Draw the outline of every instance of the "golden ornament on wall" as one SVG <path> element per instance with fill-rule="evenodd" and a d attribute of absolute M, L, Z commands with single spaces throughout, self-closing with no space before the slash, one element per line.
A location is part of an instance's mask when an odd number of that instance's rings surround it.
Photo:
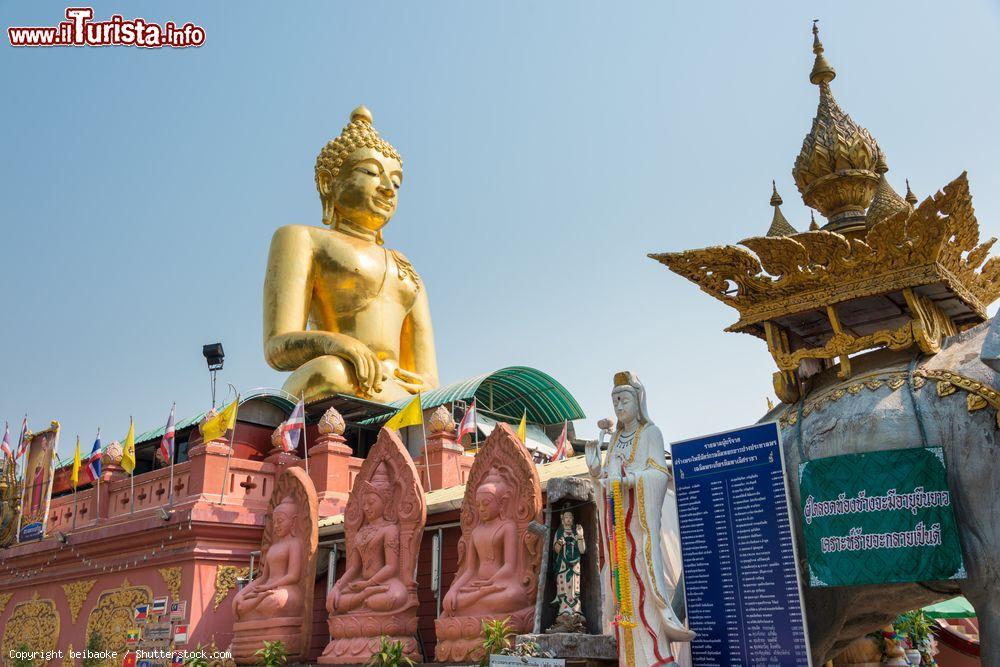
<path fill-rule="evenodd" d="M 0 615 L 4 612 L 6 607 L 13 595 L 13 593 L 0 593 Z"/>
<path fill-rule="evenodd" d="M 57 647 L 60 630 L 60 617 L 53 599 L 40 599 L 36 590 L 30 600 L 16 604 L 4 627 L 2 643 L 2 656 L 9 656 L 10 652 L 24 646 L 35 652 L 54 651 Z M 44 659 L 36 659 L 33 664 L 40 666 L 45 664 Z"/>
<path fill-rule="evenodd" d="M 182 575 L 182 566 L 175 566 L 173 567 L 159 568 L 159 573 L 167 586 L 170 596 L 171 601 L 176 601 L 180 600 L 180 594 Z"/>
<path fill-rule="evenodd" d="M 71 612 L 72 622 L 76 622 L 80 611 L 86 599 L 97 580 L 92 579 L 88 580 L 82 580 L 67 584 L 61 584 Z"/>
<path fill-rule="evenodd" d="M 242 567 L 223 565 L 217 568 L 215 583 L 215 593 L 213 603 L 213 610 L 217 610 L 232 589 L 236 588 L 238 578 L 245 578 L 249 576 L 249 567 Z"/>
<path fill-rule="evenodd" d="M 104 650 L 113 651 L 120 655 L 124 654 L 127 644 L 127 633 L 134 625 L 134 609 L 136 605 L 151 603 L 153 591 L 147 586 L 131 586 L 126 577 L 120 587 L 103 591 L 99 596 L 96 604 L 90 612 L 87 620 L 86 637 L 97 631 L 102 637 Z M 112 665 L 113 661 L 105 661 L 108 666 Z"/>

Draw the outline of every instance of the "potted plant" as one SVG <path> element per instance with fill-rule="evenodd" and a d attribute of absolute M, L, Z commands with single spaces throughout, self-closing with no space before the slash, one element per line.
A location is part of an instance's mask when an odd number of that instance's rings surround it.
<path fill-rule="evenodd" d="M 31 657 L 27 657 L 33 652 L 27 644 L 23 643 L 16 648 L 16 653 L 7 664 L 11 665 L 11 667 L 33 667 L 34 661 Z"/>
<path fill-rule="evenodd" d="M 509 623 L 510 618 L 489 621 L 484 620 L 482 624 L 482 631 L 481 636 L 483 640 L 482 646 L 483 650 L 483 656 L 480 662 L 480 667 L 486 667 L 489 663 L 489 655 L 494 654 L 500 655 L 506 650 L 510 648 L 511 642 L 510 638 L 515 634 Z"/>
<path fill-rule="evenodd" d="M 366 667 L 410 667 L 415 664 L 409 657 L 405 655 L 405 648 L 403 642 L 391 640 L 387 635 L 380 636 L 380 644 L 377 650 L 366 663 Z"/>
<path fill-rule="evenodd" d="M 283 667 L 287 662 L 287 653 L 282 641 L 278 640 L 274 641 L 264 641 L 264 646 L 253 653 L 259 658 L 258 663 L 266 667 Z"/>
<path fill-rule="evenodd" d="M 92 631 L 88 637 L 84 656 L 82 662 L 82 667 L 100 667 L 106 661 L 97 656 L 104 650 L 102 636 L 96 631 Z"/>
<path fill-rule="evenodd" d="M 209 667 L 209 662 L 206 651 L 208 648 L 199 643 L 194 651 L 186 653 L 183 660 L 184 667 Z"/>
<path fill-rule="evenodd" d="M 911 665 L 920 665 L 922 661 L 922 655 L 930 656 L 932 647 L 932 620 L 921 610 L 914 610 L 905 613 L 899 617 L 893 625 L 897 633 L 905 638 L 907 646 L 906 655 Z"/>

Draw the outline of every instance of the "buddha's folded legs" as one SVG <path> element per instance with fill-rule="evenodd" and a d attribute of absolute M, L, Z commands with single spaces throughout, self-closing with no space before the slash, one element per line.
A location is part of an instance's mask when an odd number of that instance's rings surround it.
<path fill-rule="evenodd" d="M 292 373 L 284 383 L 283 390 L 295 396 L 304 395 L 307 401 L 316 397 L 338 393 L 350 395 L 360 395 L 359 386 L 353 364 L 340 356 L 324 355 L 313 359 L 305 363 Z M 367 399 L 382 402 L 390 402 L 412 396 L 409 392 L 398 384 L 392 376 L 382 382 L 382 388 L 380 392 L 366 396 Z"/>

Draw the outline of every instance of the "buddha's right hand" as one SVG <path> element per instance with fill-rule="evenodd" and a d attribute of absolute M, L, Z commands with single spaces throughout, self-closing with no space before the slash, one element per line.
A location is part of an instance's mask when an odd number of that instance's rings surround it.
<path fill-rule="evenodd" d="M 379 393 L 382 388 L 382 383 L 387 377 L 377 356 L 369 347 L 356 338 L 341 333 L 330 333 L 327 338 L 326 353 L 341 357 L 351 362 L 355 370 L 359 388 L 363 394 L 368 395 Z"/>

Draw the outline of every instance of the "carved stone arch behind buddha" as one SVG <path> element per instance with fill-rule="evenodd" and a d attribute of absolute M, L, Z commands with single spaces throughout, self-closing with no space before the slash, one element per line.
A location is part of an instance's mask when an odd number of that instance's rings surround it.
<path fill-rule="evenodd" d="M 60 615 L 57 610 L 55 601 L 51 599 L 40 599 L 36 590 L 31 599 L 16 604 L 3 630 L 2 649 L 5 663 L 9 661 L 10 652 L 16 650 L 23 645 L 32 651 L 39 652 L 52 651 L 56 649 L 60 632 Z M 39 659 L 34 661 L 35 666 L 44 665 L 45 661 Z"/>
<path fill-rule="evenodd" d="M 527 528 L 531 521 L 540 521 L 542 507 L 540 482 L 537 470 L 530 455 L 509 425 L 499 422 L 476 456 L 469 474 L 461 510 L 461 536 L 458 547 L 458 565 L 456 577 L 460 576 L 464 570 L 472 532 L 479 522 L 475 499 L 478 489 L 491 472 L 498 473 L 512 489 L 511 497 L 504 509 L 505 515 L 516 522 L 518 535 L 522 537 L 518 556 L 524 566 L 521 584 L 528 588 L 528 594 L 534 597 L 537 586 L 540 566 L 541 544 L 539 536 Z"/>
<path fill-rule="evenodd" d="M 400 543 L 399 566 L 400 577 L 406 584 L 415 603 L 416 587 L 414 573 L 426 519 L 426 503 L 418 472 L 406 448 L 395 431 L 383 428 L 380 432 L 376 443 L 366 457 L 354 481 L 345 512 L 345 538 L 348 545 L 354 544 L 358 532 L 364 521 L 362 506 L 363 496 L 362 489 L 364 484 L 370 481 L 380 466 L 393 482 L 392 502 L 395 508 L 394 522 L 399 526 Z"/>
<path fill-rule="evenodd" d="M 305 557 L 298 585 L 303 596 L 302 629 L 299 645 L 307 652 L 310 645 L 312 626 L 312 598 L 315 584 L 316 556 L 318 545 L 318 498 L 314 484 L 302 468 L 290 467 L 284 470 L 277 480 L 269 504 L 261 545 L 262 563 L 266 562 L 268 552 L 274 539 L 274 510 L 287 498 L 291 498 L 297 507 L 297 517 L 294 528 L 294 533 L 303 543 L 303 553 Z M 291 654 L 290 659 L 305 659 L 305 654 Z"/>
<path fill-rule="evenodd" d="M 135 606 L 152 602 L 152 589 L 147 586 L 132 586 L 126 577 L 120 587 L 101 591 L 94 608 L 89 612 L 86 629 L 86 637 L 90 637 L 91 633 L 96 632 L 101 635 L 104 650 L 113 651 L 120 655 L 125 653 L 127 645 L 127 631 L 135 626 Z M 104 663 L 111 667 L 115 661 L 108 660 Z"/>

